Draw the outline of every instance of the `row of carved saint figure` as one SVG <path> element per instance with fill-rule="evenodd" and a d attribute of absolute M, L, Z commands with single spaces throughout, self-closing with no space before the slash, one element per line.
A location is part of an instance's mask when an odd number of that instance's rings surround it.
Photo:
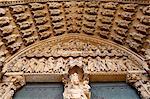
<path fill-rule="evenodd" d="M 104 72 L 113 71 L 115 72 L 120 71 L 135 70 L 139 70 L 140 68 L 130 60 L 128 59 L 113 59 L 105 58 L 103 59 L 99 57 L 94 57 L 96 58 L 91 57 L 87 57 L 85 58 L 81 57 L 75 58 L 71 57 L 67 58 L 61 58 L 63 57 L 55 58 L 51 57 L 47 58 L 38 58 L 40 59 L 34 58 L 28 58 L 24 57 L 22 58 L 17 60 L 16 63 L 11 64 L 13 65 L 5 66 L 7 67 L 2 70 L 6 71 L 5 70 L 9 72 L 17 72 L 22 71 L 26 73 L 44 73 L 42 72 L 51 73 L 62 73 L 66 72 L 71 68 L 75 66 L 77 66 L 81 68 L 83 68 L 84 71 L 91 72 L 97 72 L 102 71 Z"/>

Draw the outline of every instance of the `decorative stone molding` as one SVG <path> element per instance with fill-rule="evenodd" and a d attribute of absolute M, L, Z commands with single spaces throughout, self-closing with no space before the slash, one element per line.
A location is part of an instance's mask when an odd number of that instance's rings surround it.
<path fill-rule="evenodd" d="M 20 1 L 14 0 L 8 1 L 10 0 L 4 0 L 0 2 L 0 3 L 2 6 L 6 6 L 14 4 L 22 4 L 26 3 L 39 2 L 48 2 L 52 0 L 21 0 Z M 108 2 L 119 2 L 128 3 L 132 3 L 145 4 L 149 4 L 150 2 L 147 0 L 135 0 L 137 1 L 131 0 L 100 0 L 98 1 L 105 2 L 103 1 Z M 67 0 L 53 0 L 54 1 L 69 1 Z M 84 1 L 86 0 L 82 0 L 80 1 Z M 72 0 L 75 1 L 77 0 Z M 87 0 L 87 1 L 88 1 L 89 0 Z M 97 0 L 95 0 L 95 1 L 96 1 Z"/>
<path fill-rule="evenodd" d="M 140 93 L 140 97 L 143 99 L 149 99 L 150 97 L 150 81 L 148 76 L 149 75 L 143 72 L 133 71 L 129 71 L 129 73 L 127 75 L 127 83 L 128 83 L 134 87 L 136 89 L 137 89 L 139 95 Z"/>
<path fill-rule="evenodd" d="M 25 79 L 23 75 L 4 75 L 3 78 L 2 82 L 0 82 L 0 99 L 12 99 L 13 96 L 16 91 L 20 88 L 25 85 Z"/>
<path fill-rule="evenodd" d="M 102 71 L 106 72 L 111 71 L 118 72 L 116 71 L 139 70 L 143 70 L 148 67 L 144 62 L 144 61 L 137 57 L 135 54 L 131 53 L 125 49 L 107 42 L 99 40 L 100 39 L 86 37 L 86 36 L 82 37 L 82 35 L 78 36 L 74 35 L 70 35 L 59 38 L 55 38 L 36 44 L 38 45 L 32 46 L 30 47 L 20 53 L 15 55 L 15 57 L 10 58 L 11 60 L 7 62 L 6 63 L 3 69 L 3 72 L 22 72 L 22 71 L 26 73 L 60 73 L 67 72 L 69 68 L 73 67 L 74 66 L 85 67 L 83 68 L 85 71 L 92 72 L 98 72 Z M 52 68 L 54 67 L 58 69 L 56 69 Z"/>
<path fill-rule="evenodd" d="M 82 96 L 83 95 L 87 94 L 88 99 L 89 99 L 90 95 L 90 93 L 88 83 L 89 79 L 92 81 L 102 81 L 100 80 L 109 81 L 125 81 L 125 77 L 128 84 L 129 83 L 133 85 L 134 83 L 139 81 L 142 79 L 141 74 L 146 71 L 144 70 L 149 70 L 148 67 L 143 58 L 131 51 L 127 49 L 126 48 L 106 40 L 97 38 L 98 37 L 90 37 L 86 35 L 67 34 L 67 35 L 57 37 L 53 37 L 50 39 L 44 40 L 34 45 L 26 47 L 25 49 L 17 53 L 13 56 L 6 60 L 4 66 L 2 70 L 2 72 L 6 72 L 7 73 L 3 76 L 2 83 L 4 82 L 5 75 L 11 74 L 13 75 L 16 73 L 23 72 L 24 77 L 25 77 L 27 82 L 60 82 L 62 77 L 63 77 L 63 81 L 65 86 L 67 86 L 68 82 L 70 87 L 75 82 L 71 83 L 71 75 L 76 75 L 74 76 L 78 79 L 77 75 L 82 76 L 84 76 L 77 85 L 74 85 L 79 87 L 78 89 L 83 92 Z M 67 95 L 74 94 L 74 91 L 69 93 L 65 91 L 64 94 L 65 99 Z M 83 91 L 86 84 L 87 88 L 85 94 Z M 66 87 L 66 90 L 70 90 L 70 88 Z M 112 76 L 111 80 L 108 76 Z M 74 69 L 76 68 L 80 69 L 78 70 Z M 102 79 L 98 78 L 102 76 Z M 80 71 L 81 72 L 76 72 L 76 71 Z M 23 84 L 19 86 L 21 87 Z M 124 76 L 127 75 L 127 77 Z"/>
<path fill-rule="evenodd" d="M 82 92 L 87 85 L 86 92 L 81 95 L 87 94 L 85 99 L 89 99 L 90 95 L 88 83 L 89 78 L 93 79 L 102 80 L 102 79 L 111 75 L 113 79 L 119 81 L 114 77 L 118 76 L 118 79 L 124 80 L 126 78 L 127 83 L 132 84 L 140 93 L 142 98 L 149 99 L 150 94 L 149 91 L 149 80 L 145 80 L 146 75 L 141 74 L 146 70 L 148 74 L 150 70 L 150 54 L 149 56 L 150 42 L 149 40 L 150 36 L 149 30 L 150 26 L 150 0 L 96 0 L 92 1 L 88 0 L 80 0 L 82 1 L 70 0 L 18 0 L 5 1 L 5 0 L 0 2 L 0 72 L 0 79 L 2 78 L 0 93 L 5 93 L 0 97 L 4 98 L 11 99 L 13 94 L 17 89 L 25 84 L 24 80 L 25 78 L 29 81 L 33 82 L 53 80 L 54 81 L 61 81 L 62 75 L 67 75 L 67 81 L 63 81 L 66 86 L 68 81 L 69 86 L 73 85 L 81 88 L 77 88 Z M 75 73 L 70 73 L 70 70 L 76 67 L 82 68 L 84 75 L 88 80 L 83 79 L 77 84 L 75 84 L 81 74 Z M 14 77 L 15 72 L 22 72 L 25 74 Z M 71 94 L 66 92 L 69 87 L 65 88 L 64 97 Z M 5 76 L 10 73 L 14 75 Z M 5 92 L 3 87 L 7 87 Z M 35 80 L 33 77 L 40 78 Z M 44 76 L 48 77 L 45 79 L 42 77 Z M 100 79 L 100 75 L 104 77 Z"/>
<path fill-rule="evenodd" d="M 10 72 L 16 72 L 33 73 L 59 73 L 63 74 L 67 73 L 69 69 L 75 66 L 77 66 L 81 68 L 83 68 L 84 72 L 91 73 L 108 72 L 124 72 L 130 70 L 130 71 L 133 70 L 142 70 L 141 68 L 134 64 L 131 60 L 123 58 L 118 59 L 112 58 L 102 58 L 98 56 L 96 57 L 83 57 L 79 56 L 81 57 L 75 57 L 77 58 L 71 57 L 66 58 L 62 57 L 54 58 L 55 57 L 43 58 L 38 58 L 38 60 L 35 56 L 34 58 L 30 58 L 24 57 L 17 60 L 16 63 L 11 64 L 7 67 L 3 69 L 3 71 Z"/>
<path fill-rule="evenodd" d="M 35 43 L 51 37 L 56 36 L 70 34 L 84 34 L 97 37 L 101 39 L 102 38 L 107 39 L 116 43 L 124 46 L 130 49 L 146 59 L 149 54 L 146 51 L 150 49 L 149 34 L 150 23 L 149 21 L 150 17 L 149 4 L 149 0 L 93 0 L 95 1 L 83 0 L 79 1 L 73 0 L 70 1 L 66 0 L 11 0 L 4 1 L 0 1 L 0 35 L 0 52 L 3 52 L 3 54 L 0 54 L 0 62 L 3 64 L 6 59 L 23 49 L 25 46 L 34 45 Z"/>
<path fill-rule="evenodd" d="M 150 84 L 149 80 L 144 80 L 146 81 L 142 80 L 141 80 L 136 82 L 132 85 L 137 89 L 137 90 L 140 95 L 142 99 L 149 99 L 150 97 Z"/>
<path fill-rule="evenodd" d="M 144 74 L 141 80 L 139 80 L 132 85 L 136 88 L 142 99 L 149 99 L 150 97 L 150 82 L 149 77 L 145 77 L 147 76 L 145 75 Z"/>
<path fill-rule="evenodd" d="M 141 71 L 128 71 L 127 78 L 127 82 L 130 83 L 134 83 L 142 79 L 142 72 L 145 72 L 143 71 L 139 72 Z"/>

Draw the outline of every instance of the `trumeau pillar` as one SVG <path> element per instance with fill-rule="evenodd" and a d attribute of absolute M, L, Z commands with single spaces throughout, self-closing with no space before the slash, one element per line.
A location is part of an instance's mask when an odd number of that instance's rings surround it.
<path fill-rule="evenodd" d="M 91 94 L 90 92 L 90 88 L 92 88 L 88 85 L 89 83 L 89 79 L 88 75 L 83 72 L 78 72 L 80 71 L 78 67 L 75 71 L 75 69 L 71 72 L 69 73 L 71 74 L 65 75 L 64 76 L 62 80 L 64 84 L 64 91 L 63 95 L 64 99 L 90 99 Z"/>

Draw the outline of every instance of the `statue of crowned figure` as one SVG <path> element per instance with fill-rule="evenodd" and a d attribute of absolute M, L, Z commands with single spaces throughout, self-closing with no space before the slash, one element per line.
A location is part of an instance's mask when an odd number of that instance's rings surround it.
<path fill-rule="evenodd" d="M 88 85 L 89 81 L 85 80 L 81 81 L 80 82 L 79 75 L 80 74 L 74 73 L 70 75 L 69 78 L 70 79 L 65 85 L 65 90 L 63 94 L 64 98 L 65 99 L 90 99 L 90 86 Z"/>

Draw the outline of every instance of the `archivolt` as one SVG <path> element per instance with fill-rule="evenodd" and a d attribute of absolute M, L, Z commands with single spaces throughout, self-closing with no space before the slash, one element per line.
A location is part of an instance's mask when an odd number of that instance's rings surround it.
<path fill-rule="evenodd" d="M 107 40 L 94 37 L 92 37 L 85 35 L 78 34 L 76 35 L 71 34 L 69 35 L 65 35 L 56 37 L 52 37 L 48 39 L 37 43 L 27 47 L 17 53 L 11 57 L 7 59 L 6 58 L 5 64 L 3 70 L 3 72 L 7 71 L 7 68 L 14 64 L 19 60 L 17 59 L 22 59 L 23 57 L 30 58 L 41 58 L 45 57 L 46 58 L 50 57 L 54 57 L 57 59 L 60 57 L 65 57 L 63 58 L 72 57 L 85 57 L 83 58 L 90 57 L 94 57 L 99 56 L 100 58 L 115 59 L 128 59 L 138 66 L 142 69 L 147 68 L 147 66 L 145 62 L 144 63 L 144 59 L 132 51 L 126 48 L 115 43 L 111 42 Z"/>
<path fill-rule="evenodd" d="M 22 82 L 62 82 L 62 76 L 68 74 L 68 70 L 72 67 L 77 66 L 83 69 L 85 74 L 89 75 L 90 81 L 126 81 L 134 86 L 140 91 L 141 95 L 144 99 L 148 99 L 149 95 L 148 79 L 146 75 L 142 74 L 146 72 L 143 70 L 149 68 L 142 58 L 130 50 L 115 43 L 102 39 L 85 35 L 68 34 L 66 35 L 56 37 L 52 37 L 48 39 L 27 47 L 17 53 L 11 57 L 6 60 L 2 72 L 5 73 L 3 77 L 1 86 L 4 90 L 3 85 L 10 86 L 10 91 L 14 90 L 26 84 Z M 18 87 L 15 82 L 19 83 Z M 7 85 L 6 82 L 10 82 Z M 5 92 L 3 93 L 10 94 Z M 146 81 L 147 83 L 143 83 Z M 13 76 L 18 75 L 20 76 Z"/>

